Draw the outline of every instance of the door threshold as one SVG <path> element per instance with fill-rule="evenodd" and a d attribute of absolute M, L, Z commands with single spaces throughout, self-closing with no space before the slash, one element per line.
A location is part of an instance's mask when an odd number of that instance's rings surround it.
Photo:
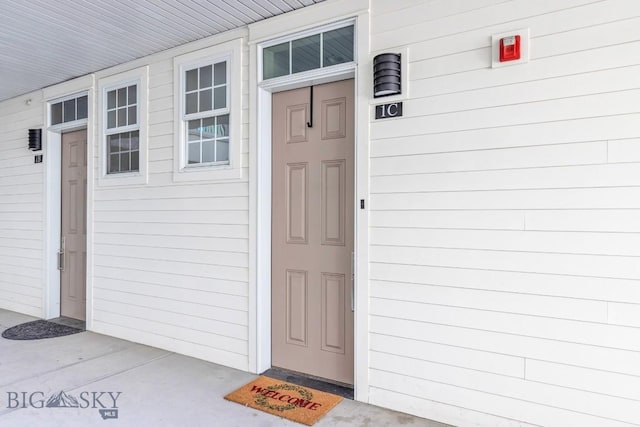
<path fill-rule="evenodd" d="M 85 331 L 86 329 L 86 322 L 82 320 L 77 319 L 63 316 L 47 320 L 50 322 L 55 323 L 62 325 L 71 327 Z"/>
<path fill-rule="evenodd" d="M 341 384 L 329 382 L 325 379 L 314 377 L 297 372 L 275 367 L 273 367 L 262 373 L 262 375 L 272 378 L 277 379 L 301 386 L 307 387 L 340 396 L 347 399 L 354 400 L 354 391 L 352 387 Z"/>

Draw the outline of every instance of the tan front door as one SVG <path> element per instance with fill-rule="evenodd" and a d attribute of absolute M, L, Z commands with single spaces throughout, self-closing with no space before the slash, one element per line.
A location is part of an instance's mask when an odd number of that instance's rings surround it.
<path fill-rule="evenodd" d="M 86 176 L 87 172 L 86 155 L 87 130 L 82 130 L 63 134 L 62 139 L 62 175 L 61 202 L 61 250 L 63 254 L 60 261 L 61 279 L 61 315 L 82 320 L 85 320 L 86 307 L 86 288 L 85 284 L 86 270 Z"/>
<path fill-rule="evenodd" d="M 272 142 L 273 146 L 272 187 L 272 365 L 347 384 L 353 384 L 353 283 L 352 279 L 354 158 L 354 88 L 353 79 L 313 87 L 313 98 L 309 87 L 274 94 L 272 100 Z M 314 103 L 310 109 L 310 98 Z"/>

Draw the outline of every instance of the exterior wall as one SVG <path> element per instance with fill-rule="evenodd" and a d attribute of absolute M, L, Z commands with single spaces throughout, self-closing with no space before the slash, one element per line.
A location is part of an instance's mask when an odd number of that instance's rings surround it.
<path fill-rule="evenodd" d="M 167 51 L 136 62 L 99 73 L 96 77 L 98 84 L 103 76 L 115 76 L 130 69 L 148 65 L 148 184 L 106 186 L 96 178 L 94 200 L 93 330 L 99 332 L 167 349 L 248 371 L 248 189 L 247 106 L 248 50 L 244 44 L 241 76 L 231 75 L 231 84 L 243 86 L 242 117 L 231 118 L 242 121 L 242 178 L 222 180 L 194 180 L 187 182 L 174 182 L 174 147 L 177 143 L 174 132 L 174 110 L 177 106 L 174 97 L 174 57 L 243 36 L 242 30 L 228 34 Z M 95 176 L 99 177 L 101 135 L 98 130 L 95 140 Z M 101 112 L 101 106 L 97 105 L 95 111 Z"/>
<path fill-rule="evenodd" d="M 41 97 L 41 91 L 24 95 L 0 104 L 0 307 L 40 317 L 43 309 L 43 245 L 42 241 L 44 217 L 43 198 L 44 169 L 43 164 L 34 164 L 34 154 L 27 149 L 29 128 L 41 128 L 43 123 Z"/>
<path fill-rule="evenodd" d="M 404 103 L 404 118 L 371 121 L 370 304 L 370 402 L 457 425 L 544 425 L 617 426 L 640 423 L 640 346 L 639 196 L 640 172 L 640 102 L 640 3 L 618 0 L 598 2 L 582 0 L 546 1 L 411 1 L 403 2 L 371 1 L 371 55 L 404 47 L 409 47 L 409 97 Z M 528 27 L 531 33 L 531 61 L 527 64 L 491 69 L 490 39 L 492 34 Z"/>

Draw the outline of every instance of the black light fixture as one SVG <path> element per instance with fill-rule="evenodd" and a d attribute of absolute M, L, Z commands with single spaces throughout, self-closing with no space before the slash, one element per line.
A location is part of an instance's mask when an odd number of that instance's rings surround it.
<path fill-rule="evenodd" d="M 34 151 L 42 151 L 42 129 L 28 129 L 28 146 L 29 150 Z"/>
<path fill-rule="evenodd" d="M 400 94 L 402 90 L 401 85 L 401 54 L 391 53 L 385 53 L 375 56 L 373 61 L 374 67 L 374 98 Z"/>

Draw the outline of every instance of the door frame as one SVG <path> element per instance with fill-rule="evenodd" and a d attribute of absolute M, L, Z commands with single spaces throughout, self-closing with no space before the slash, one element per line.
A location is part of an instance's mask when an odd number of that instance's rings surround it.
<path fill-rule="evenodd" d="M 45 167 L 44 180 L 44 238 L 43 257 L 44 261 L 43 318 L 48 319 L 60 317 L 60 272 L 57 265 L 57 257 L 61 236 L 61 186 L 62 134 L 71 131 L 87 129 L 87 182 L 86 215 L 87 229 L 86 246 L 87 250 L 85 283 L 86 291 L 86 330 L 92 329 L 92 289 L 91 282 L 93 219 L 92 211 L 93 199 L 94 164 L 91 160 L 94 156 L 94 75 L 89 75 L 43 90 L 44 99 L 43 104 L 45 129 L 43 154 Z M 87 119 L 51 126 L 50 113 L 50 105 L 62 99 L 80 96 L 88 95 L 88 110 Z"/>
<path fill-rule="evenodd" d="M 356 56 L 354 62 L 327 70 L 320 69 L 302 76 L 293 75 L 285 79 L 280 79 L 275 83 L 260 83 L 258 79 L 260 43 L 267 40 L 258 40 L 250 43 L 251 55 L 256 65 L 250 69 L 251 96 L 250 127 L 251 139 L 249 173 L 250 194 L 255 194 L 250 200 L 249 236 L 255 240 L 250 245 L 250 267 L 256 272 L 250 276 L 249 299 L 249 370 L 260 374 L 271 367 L 271 215 L 272 185 L 271 181 L 272 157 L 271 125 L 272 121 L 271 106 L 272 93 L 351 78 L 354 78 L 354 168 L 354 252 L 355 256 L 354 299 L 355 307 L 354 320 L 354 398 L 360 401 L 368 401 L 368 349 L 369 345 L 368 270 L 369 139 L 370 94 L 371 78 L 368 39 L 368 13 L 364 12 L 347 18 L 354 21 L 355 29 Z M 366 209 L 360 210 L 360 199 L 365 199 Z"/>

